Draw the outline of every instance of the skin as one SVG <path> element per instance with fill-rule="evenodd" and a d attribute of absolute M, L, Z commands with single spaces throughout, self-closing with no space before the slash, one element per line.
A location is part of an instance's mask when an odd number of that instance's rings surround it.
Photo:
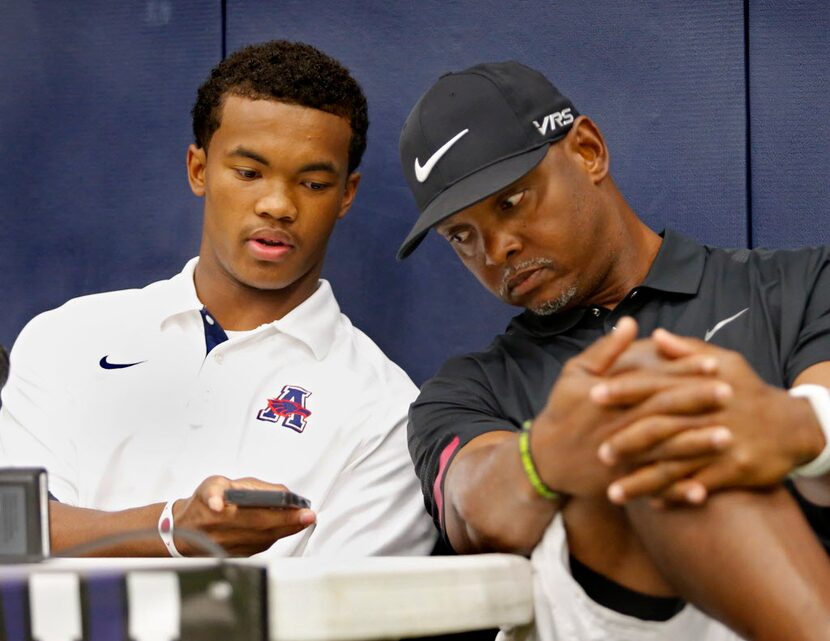
<path fill-rule="evenodd" d="M 189 498 L 176 500 L 173 510 L 176 529 L 201 530 L 233 556 L 248 556 L 267 549 L 278 539 L 298 532 L 315 522 L 315 513 L 308 509 L 276 509 L 238 508 L 223 501 L 224 489 L 287 490 L 284 485 L 267 483 L 257 479 L 242 479 L 232 480 L 218 475 L 204 480 Z M 147 539 L 138 539 L 102 547 L 94 552 L 93 556 L 168 556 L 168 552 L 155 531 L 164 503 L 160 503 L 113 512 L 74 507 L 51 500 L 50 505 L 51 544 L 55 554 L 106 536 L 141 530 L 149 530 Z M 200 556 L 207 553 L 188 539 L 174 536 L 175 545 L 183 556 Z"/>
<path fill-rule="evenodd" d="M 328 239 L 337 220 L 345 216 L 354 199 L 360 178 L 358 173 L 348 174 L 348 148 L 352 131 L 346 119 L 319 110 L 268 100 L 253 100 L 232 95 L 225 98 L 221 125 L 211 138 L 208 151 L 191 145 L 187 153 L 188 180 L 194 195 L 205 198 L 203 233 L 195 279 L 198 296 L 225 329 L 246 330 L 280 318 L 314 293 L 321 272 Z M 263 261 L 254 255 L 247 243 L 265 230 L 278 230 L 289 234 L 294 247 L 282 261 Z"/>
<path fill-rule="evenodd" d="M 664 330 L 658 330 L 653 339 L 654 347 L 667 358 L 695 355 L 708 356 L 715 361 L 720 381 L 729 381 L 730 397 L 718 411 L 700 416 L 700 424 L 727 426 L 728 442 L 721 451 L 712 451 L 700 437 L 706 429 L 685 429 L 682 422 L 672 423 L 654 406 L 661 397 L 650 398 L 651 411 L 643 404 L 647 418 L 626 422 L 624 427 L 619 428 L 599 447 L 598 456 L 608 465 L 631 469 L 630 473 L 619 479 L 609 487 L 609 499 L 620 504 L 638 497 L 656 495 L 673 502 L 683 501 L 691 491 L 701 503 L 709 492 L 736 487 L 769 487 L 781 482 L 792 469 L 813 459 L 822 451 L 825 442 L 816 417 L 808 401 L 789 397 L 784 390 L 765 384 L 755 373 L 740 354 L 694 339 L 676 336 Z M 619 377 L 596 386 L 591 392 L 595 402 L 607 407 L 624 406 L 643 401 L 643 389 L 635 377 Z M 810 383 L 828 386 L 830 379 L 830 363 L 820 363 L 807 369 L 796 378 L 795 385 Z M 828 485 L 826 477 L 810 483 L 799 481 L 799 485 L 818 488 Z M 764 416 L 764 430 L 757 428 L 757 416 Z M 816 494 L 815 502 L 827 505 L 826 499 Z"/>
<path fill-rule="evenodd" d="M 352 131 L 347 120 L 322 111 L 271 100 L 254 100 L 230 95 L 225 98 L 219 126 L 205 150 L 192 145 L 187 150 L 187 177 L 194 195 L 204 198 L 204 223 L 198 262 L 194 278 L 199 299 L 226 330 L 249 330 L 282 317 L 314 293 L 322 268 L 327 242 L 336 222 L 345 216 L 354 199 L 361 176 L 348 172 L 348 149 Z M 315 522 L 316 514 L 310 509 L 278 509 L 240 508 L 224 502 L 225 489 L 287 490 L 285 486 L 251 478 L 234 480 L 215 475 L 203 481 L 190 497 L 178 499 L 173 506 L 175 528 L 201 530 L 232 554 L 246 556 L 268 549 L 277 539 L 297 533 Z M 164 503 L 111 512 L 72 507 L 54 501 L 50 503 L 51 544 L 55 553 L 101 537 L 139 529 L 155 530 Z M 167 556 L 167 550 L 156 535 L 100 549 L 96 556 Z M 256 246 L 257 238 L 278 239 L 288 247 L 275 255 L 264 255 Z M 205 553 L 186 539 L 175 537 L 176 548 L 185 556 Z"/>
<path fill-rule="evenodd" d="M 613 185 L 608 173 L 609 161 L 604 141 L 594 122 L 581 116 L 567 137 L 553 146 L 536 168 L 504 189 L 441 222 L 436 229 L 451 245 L 463 263 L 489 291 L 509 304 L 534 309 L 574 291 L 567 307 L 590 304 L 612 307 L 644 278 L 660 246 L 660 238 L 640 222 Z M 622 215 L 612 217 L 604 214 L 612 208 L 621 210 Z M 548 260 L 550 265 L 538 267 L 532 263 Z M 515 266 L 528 263 L 532 266 L 517 270 Z M 555 181 L 548 179 L 553 173 L 558 177 Z"/>
<path fill-rule="evenodd" d="M 521 467 L 516 433 L 507 431 L 484 434 L 463 447 L 447 469 L 444 487 L 446 531 L 454 548 L 459 552 L 496 551 L 529 552 L 538 543 L 554 515 L 561 509 L 571 552 L 585 564 L 630 588 L 654 595 L 679 594 L 751 639 L 825 639 L 830 627 L 830 563 L 791 498 L 778 485 L 784 475 L 822 450 L 824 437 L 807 404 L 761 382 L 738 354 L 660 332 L 648 340 L 636 341 L 636 322 L 622 319 L 615 330 L 566 363 L 546 405 L 533 422 L 530 445 L 543 482 L 564 494 L 559 502 L 537 496 Z M 444 220 L 436 228 L 484 287 L 509 304 L 544 312 L 554 301 L 563 307 L 595 305 L 613 308 L 646 276 L 662 241 L 635 216 L 610 178 L 608 153 L 600 132 L 590 120 L 580 116 L 566 138 L 554 145 L 537 168 L 503 190 Z M 805 371 L 797 381 L 830 385 L 827 363 Z M 758 438 L 758 407 L 763 409 L 766 438 Z M 679 501 L 682 505 L 664 510 L 665 501 Z M 758 545 L 735 545 L 756 536 Z M 766 491 L 739 492 L 743 486 Z M 708 492 L 720 492 L 707 502 Z"/>

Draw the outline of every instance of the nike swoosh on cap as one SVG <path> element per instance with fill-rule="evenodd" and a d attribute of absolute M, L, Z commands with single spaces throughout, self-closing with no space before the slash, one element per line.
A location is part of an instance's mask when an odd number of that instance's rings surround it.
<path fill-rule="evenodd" d="M 721 329 L 726 325 L 735 320 L 743 314 L 748 311 L 749 308 L 747 307 L 736 314 L 730 317 L 720 321 L 710 330 L 706 330 L 704 337 L 704 341 L 707 342 Z"/>
<path fill-rule="evenodd" d="M 452 138 L 442 146 L 421 166 L 417 157 L 415 158 L 414 167 L 416 178 L 421 184 L 426 181 L 435 165 L 459 139 L 469 132 L 469 129 L 465 129 Z"/>
<path fill-rule="evenodd" d="M 145 362 L 147 361 L 142 361 L 130 363 L 113 363 L 108 361 L 108 355 L 105 355 L 100 359 L 99 364 L 101 368 L 106 369 L 119 369 L 131 367 Z"/>

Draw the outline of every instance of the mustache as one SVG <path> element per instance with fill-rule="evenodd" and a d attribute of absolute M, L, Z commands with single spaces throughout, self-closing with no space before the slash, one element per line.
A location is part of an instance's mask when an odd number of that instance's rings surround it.
<path fill-rule="evenodd" d="M 499 293 L 501 297 L 506 298 L 509 292 L 509 281 L 517 274 L 528 269 L 543 267 L 552 267 L 554 263 L 551 259 L 539 257 L 522 261 L 514 265 L 510 265 L 506 266 L 502 274 L 501 282 L 499 288 Z"/>

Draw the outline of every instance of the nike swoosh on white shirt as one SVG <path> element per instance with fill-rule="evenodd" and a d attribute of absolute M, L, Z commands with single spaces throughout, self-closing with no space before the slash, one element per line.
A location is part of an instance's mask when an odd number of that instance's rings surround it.
<path fill-rule="evenodd" d="M 417 157 L 415 158 L 414 167 L 416 178 L 421 184 L 426 181 L 435 165 L 459 139 L 469 132 L 469 129 L 464 129 L 442 146 L 421 166 Z"/>
<path fill-rule="evenodd" d="M 719 322 L 710 330 L 706 330 L 704 337 L 704 341 L 707 342 L 721 329 L 726 325 L 733 321 L 739 317 L 743 314 L 748 311 L 749 308 L 747 307 L 736 314 Z"/>

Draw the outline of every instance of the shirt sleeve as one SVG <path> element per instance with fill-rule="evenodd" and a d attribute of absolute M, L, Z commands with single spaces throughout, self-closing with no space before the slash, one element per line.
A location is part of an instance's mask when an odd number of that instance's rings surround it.
<path fill-rule="evenodd" d="M 443 533 L 444 483 L 446 471 L 455 456 L 465 445 L 478 436 L 491 431 L 517 430 L 521 427 L 516 420 L 506 417 L 481 365 L 470 355 L 449 360 L 435 377 L 425 383 L 420 394 L 410 410 L 410 421 L 408 438 L 410 453 L 420 480 L 425 503 L 436 525 Z"/>
<path fill-rule="evenodd" d="M 785 289 L 783 314 L 791 314 L 797 309 L 798 301 L 787 301 L 787 291 L 807 291 L 806 303 L 800 300 L 800 306 L 803 310 L 801 317 L 801 324 L 795 343 L 785 363 L 786 386 L 790 387 L 799 374 L 809 367 L 818 363 L 830 360 L 830 246 L 812 251 L 804 271 L 797 275 L 801 282 L 788 283 Z"/>
<path fill-rule="evenodd" d="M 78 503 L 77 456 L 71 433 L 72 428 L 63 417 L 72 414 L 70 407 L 73 402 L 66 377 L 62 381 L 58 358 L 60 336 L 53 331 L 50 312 L 34 318 L 22 331 L 11 352 L 9 380 L 2 391 L 2 407 L 0 411 L 0 466 L 47 468 L 50 494 L 57 499 L 73 505 Z"/>

